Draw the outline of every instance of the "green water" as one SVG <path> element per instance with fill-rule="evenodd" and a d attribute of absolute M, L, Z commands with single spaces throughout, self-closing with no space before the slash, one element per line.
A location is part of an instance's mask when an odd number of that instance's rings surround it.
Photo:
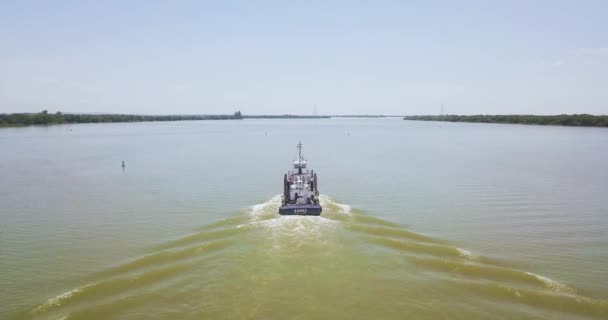
<path fill-rule="evenodd" d="M 608 188 L 608 132 L 604 129 L 414 122 L 389 119 L 324 119 L 316 120 L 261 120 L 81 125 L 26 128 L 0 129 L 0 142 L 3 152 L 0 164 L 0 319 L 399 319 L 527 319 L 579 319 L 608 317 L 608 218 L 606 211 Z M 288 168 L 299 139 L 312 168 L 318 172 L 324 210 L 322 217 L 281 217 L 276 214 L 280 201 L 282 175 Z"/>

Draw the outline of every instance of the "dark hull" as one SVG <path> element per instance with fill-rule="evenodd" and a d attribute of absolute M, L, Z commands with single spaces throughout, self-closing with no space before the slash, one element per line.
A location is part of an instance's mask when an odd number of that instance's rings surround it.
<path fill-rule="evenodd" d="M 320 215 L 322 211 L 322 207 L 320 205 L 316 205 L 312 204 L 313 205 L 284 205 L 279 208 L 279 214 L 284 215 L 311 215 L 316 216 Z"/>

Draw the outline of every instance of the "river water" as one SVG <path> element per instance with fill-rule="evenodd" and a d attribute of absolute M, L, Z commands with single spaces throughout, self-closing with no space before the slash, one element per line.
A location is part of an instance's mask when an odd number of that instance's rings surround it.
<path fill-rule="evenodd" d="M 314 119 L 284 120 L 200 121 L 69 125 L 0 129 L 0 319 L 531 319 L 567 319 L 608 318 L 608 129 L 403 121 L 399 119 Z M 318 173 L 324 211 L 321 217 L 278 217 L 283 174 L 288 169 L 301 139 L 309 166 Z"/>

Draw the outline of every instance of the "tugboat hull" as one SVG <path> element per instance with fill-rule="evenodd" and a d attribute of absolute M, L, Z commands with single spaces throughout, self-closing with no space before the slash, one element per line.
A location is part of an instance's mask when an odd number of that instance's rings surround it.
<path fill-rule="evenodd" d="M 279 208 L 279 214 L 284 215 L 311 215 L 316 216 L 320 215 L 322 211 L 322 207 L 319 205 L 310 204 L 312 205 L 284 205 Z"/>

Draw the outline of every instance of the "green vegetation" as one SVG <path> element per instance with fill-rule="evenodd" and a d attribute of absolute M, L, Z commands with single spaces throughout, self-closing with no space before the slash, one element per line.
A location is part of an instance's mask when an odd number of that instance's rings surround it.
<path fill-rule="evenodd" d="M 596 116 L 587 114 L 564 115 L 552 115 L 548 116 L 534 115 L 472 115 L 468 116 L 462 115 L 443 115 L 433 116 L 429 115 L 415 116 L 405 116 L 404 120 L 439 121 L 460 122 L 489 123 L 520 124 L 548 125 L 577 126 L 608 127 L 608 116 L 604 115 L 600 116 Z"/>
<path fill-rule="evenodd" d="M 199 120 L 239 120 L 243 118 L 239 110 L 232 115 L 137 115 L 115 114 L 65 114 L 58 112 L 52 114 L 45 110 L 39 113 L 26 113 L 0 114 L 0 127 L 12 126 L 45 125 L 69 123 L 97 123 L 120 122 L 164 121 Z"/>

